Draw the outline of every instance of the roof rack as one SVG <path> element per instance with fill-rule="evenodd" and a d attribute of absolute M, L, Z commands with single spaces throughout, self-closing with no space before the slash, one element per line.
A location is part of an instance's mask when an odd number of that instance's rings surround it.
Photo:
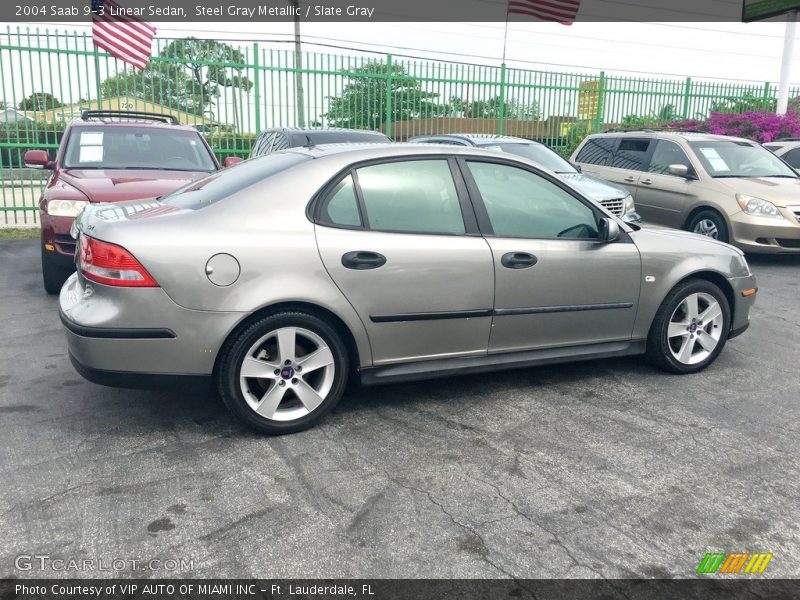
<path fill-rule="evenodd" d="M 176 125 L 180 124 L 177 118 L 173 115 L 135 111 L 105 110 L 84 110 L 81 114 L 81 119 L 85 121 L 92 119 L 113 118 L 151 120 Z"/>

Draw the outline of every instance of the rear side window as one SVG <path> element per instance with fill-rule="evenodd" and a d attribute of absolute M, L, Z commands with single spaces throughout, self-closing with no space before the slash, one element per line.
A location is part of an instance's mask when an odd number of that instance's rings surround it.
<path fill-rule="evenodd" d="M 440 234 L 465 234 L 465 226 L 455 185 L 447 160 L 416 160 L 389 163 L 363 167 L 356 170 L 363 199 L 368 225 L 371 229 L 394 232 Z"/>
<path fill-rule="evenodd" d="M 648 153 L 651 141 L 647 139 L 636 139 L 624 138 L 620 143 L 613 157 L 611 165 L 613 167 L 630 170 L 646 170 Z"/>
<path fill-rule="evenodd" d="M 191 183 L 162 198 L 164 204 L 180 208 L 195 209 L 200 209 L 225 199 L 229 196 L 299 164 L 312 159 L 306 155 L 291 153 L 281 153 L 243 162 L 235 166 L 219 171 L 213 175 Z"/>
<path fill-rule="evenodd" d="M 360 227 L 362 222 L 359 210 L 358 203 L 352 176 L 348 174 L 330 193 L 323 203 L 320 212 L 320 221 L 325 224 L 348 227 Z"/>
<path fill-rule="evenodd" d="M 584 145 L 576 157 L 576 162 L 605 166 L 610 164 L 613 150 L 616 139 L 599 137 L 597 138 L 590 138 Z"/>
<path fill-rule="evenodd" d="M 800 148 L 794 148 L 782 156 L 781 158 L 785 161 L 791 166 L 796 169 L 800 166 Z"/>

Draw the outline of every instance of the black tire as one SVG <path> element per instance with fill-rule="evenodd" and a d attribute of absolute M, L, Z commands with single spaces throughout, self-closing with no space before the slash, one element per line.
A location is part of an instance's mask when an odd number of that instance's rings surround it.
<path fill-rule="evenodd" d="M 41 251 L 41 261 L 43 284 L 45 291 L 51 295 L 55 295 L 59 293 L 63 285 L 73 271 L 56 264 L 55 265 L 43 248 Z"/>
<path fill-rule="evenodd" d="M 720 213 L 712 209 L 705 209 L 694 215 L 687 225 L 687 230 L 693 232 L 703 235 L 708 235 L 702 231 L 694 231 L 703 223 L 712 223 L 718 234 L 713 238 L 722 242 L 729 243 L 729 233 L 726 221 Z"/>
<path fill-rule="evenodd" d="M 348 380 L 349 370 L 349 360 L 348 353 L 341 336 L 336 329 L 317 316 L 301 312 L 282 312 L 266 316 L 234 333 L 225 344 L 220 354 L 215 375 L 217 389 L 227 408 L 247 425 L 260 432 L 272 435 L 279 435 L 302 431 L 315 425 L 336 406 L 344 392 Z M 258 414 L 248 403 L 243 394 L 239 377 L 241 365 L 248 351 L 262 337 L 274 331 L 288 327 L 295 327 L 307 330 L 321 337 L 332 353 L 334 369 L 333 383 L 327 395 L 320 405 L 304 416 L 290 421 L 282 421 L 266 418 Z"/>
<path fill-rule="evenodd" d="M 663 370 L 678 374 L 687 374 L 701 371 L 713 363 L 726 344 L 730 329 L 730 310 L 727 298 L 720 288 L 711 282 L 700 279 L 688 279 L 675 286 L 666 297 L 659 308 L 651 326 L 647 342 L 646 357 L 651 364 Z M 668 329 L 671 317 L 681 303 L 689 296 L 696 293 L 708 294 L 713 297 L 720 306 L 722 313 L 721 333 L 716 348 L 703 360 L 695 364 L 685 364 L 677 360 L 673 355 L 669 344 Z"/>

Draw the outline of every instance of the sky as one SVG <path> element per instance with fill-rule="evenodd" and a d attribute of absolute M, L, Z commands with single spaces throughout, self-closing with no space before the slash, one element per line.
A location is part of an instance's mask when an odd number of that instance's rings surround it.
<path fill-rule="evenodd" d="M 616 74 L 647 74 L 762 82 L 779 80 L 785 24 L 781 22 L 739 23 L 624 23 L 578 22 L 568 27 L 555 23 L 525 23 L 509 24 L 505 62 L 510 66 L 534 69 L 594 73 L 601 70 Z M 312 45 L 316 43 L 454 61 L 498 65 L 503 58 L 504 23 L 303 23 L 301 28 L 306 50 L 347 54 L 352 52 Z M 262 47 L 269 47 L 265 40 L 292 40 L 293 23 L 165 23 L 157 23 L 159 37 L 182 37 L 190 35 L 218 39 L 257 39 Z M 790 81 L 800 84 L 800 45 L 795 45 Z M 83 31 L 89 30 L 75 24 L 47 23 L 47 27 Z M 276 47 L 290 48 L 289 44 L 276 43 Z"/>

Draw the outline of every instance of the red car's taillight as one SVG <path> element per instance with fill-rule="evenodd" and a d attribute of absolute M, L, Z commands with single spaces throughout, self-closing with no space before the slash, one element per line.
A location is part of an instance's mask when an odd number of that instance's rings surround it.
<path fill-rule="evenodd" d="M 157 283 L 135 257 L 123 247 L 96 239 L 85 235 L 80 235 L 79 264 L 81 272 L 86 278 L 92 281 L 110 286 L 125 287 L 158 287 Z"/>

